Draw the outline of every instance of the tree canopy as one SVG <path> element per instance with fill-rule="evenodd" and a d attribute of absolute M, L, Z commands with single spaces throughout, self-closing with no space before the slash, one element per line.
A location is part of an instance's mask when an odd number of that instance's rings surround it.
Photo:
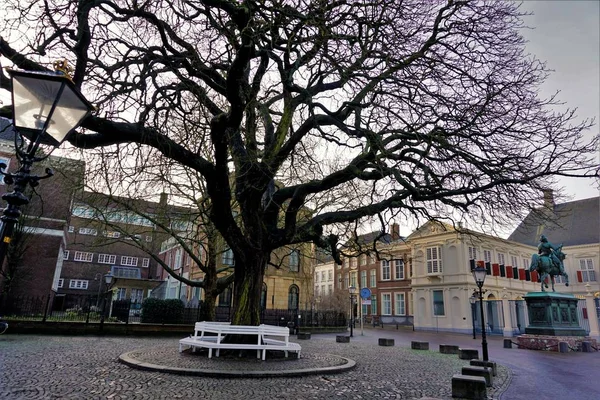
<path fill-rule="evenodd" d="M 101 150 L 137 160 L 132 172 L 144 173 L 160 162 L 194 173 L 203 181 L 212 205 L 209 218 L 234 252 L 236 259 L 235 297 L 237 302 L 234 321 L 256 323 L 261 278 L 270 252 L 285 245 L 309 242 L 336 250 L 338 227 L 389 211 L 426 218 L 444 217 L 456 212 L 496 217 L 522 213 L 538 202 L 543 188 L 553 187 L 556 176 L 593 176 L 598 137 L 586 141 L 584 135 L 592 121 L 577 122 L 574 110 L 562 109 L 557 98 L 540 99 L 537 91 L 550 72 L 544 63 L 525 51 L 521 30 L 524 22 L 518 4 L 502 0 L 462 1 L 243 0 L 153 1 L 48 0 L 44 2 L 7 0 L 8 11 L 2 19 L 0 52 L 14 67 L 43 71 L 54 58 L 65 57 L 74 65 L 74 82 L 99 109 L 68 141 L 77 148 Z M 10 89 L 10 82 L 4 74 L 0 82 L 2 89 Z"/>

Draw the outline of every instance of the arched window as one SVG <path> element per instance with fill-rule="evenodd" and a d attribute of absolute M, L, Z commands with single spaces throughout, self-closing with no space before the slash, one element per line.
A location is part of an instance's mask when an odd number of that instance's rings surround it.
<path fill-rule="evenodd" d="M 263 282 L 261 294 L 260 303 L 261 309 L 264 310 L 266 309 L 267 299 L 267 285 Z"/>
<path fill-rule="evenodd" d="M 299 290 L 298 286 L 294 285 L 291 285 L 289 289 L 288 296 L 288 309 L 291 310 L 296 310 L 298 309 L 299 299 Z"/>

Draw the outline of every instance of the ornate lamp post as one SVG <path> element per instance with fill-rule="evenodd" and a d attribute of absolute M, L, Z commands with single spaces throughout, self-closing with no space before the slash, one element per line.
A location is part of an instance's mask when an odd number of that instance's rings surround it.
<path fill-rule="evenodd" d="M 58 147 L 73 130 L 77 128 L 94 108 L 82 95 L 66 73 L 68 69 L 64 62 L 55 63 L 58 73 L 47 73 L 12 70 L 7 70 L 11 76 L 13 112 L 13 123 L 15 130 L 15 148 L 20 167 L 16 173 L 7 173 L 2 171 L 7 165 L 0 165 L 1 174 L 8 185 L 14 184 L 14 190 L 1 196 L 8 204 L 0 218 L 2 223 L 0 229 L 0 269 L 3 263 L 11 240 L 15 225 L 21 214 L 20 208 L 29 203 L 29 199 L 24 193 L 27 186 L 36 187 L 41 179 L 45 179 L 53 175 L 53 171 L 47 167 L 45 176 L 31 175 L 33 163 L 49 157 L 51 150 L 40 156 L 35 156 L 41 145 L 48 145 L 54 148 Z"/>
<path fill-rule="evenodd" d="M 485 268 L 481 267 L 476 267 L 472 272 L 475 281 L 479 289 L 479 296 L 481 317 L 482 335 L 482 345 L 483 361 L 488 361 L 488 350 L 486 338 L 485 324 L 483 302 L 483 292 L 482 288 L 486 277 L 487 272 Z"/>
<path fill-rule="evenodd" d="M 475 293 L 474 292 L 470 298 L 469 296 L 469 301 L 471 305 L 472 323 L 473 339 L 476 339 L 476 335 L 475 318 L 475 304 L 477 300 L 476 297 Z"/>
<path fill-rule="evenodd" d="M 104 281 L 106 285 L 106 290 L 103 297 L 103 304 L 100 319 L 100 331 L 101 329 L 102 331 L 105 318 L 106 310 L 106 301 L 107 295 L 113 284 L 116 279 L 115 278 L 111 271 L 108 272 L 108 273 L 104 275 Z"/>
<path fill-rule="evenodd" d="M 349 290 L 350 298 L 350 337 L 353 337 L 354 313 L 354 300 L 356 296 L 357 292 L 357 288 L 353 286 L 351 286 L 347 289 Z"/>

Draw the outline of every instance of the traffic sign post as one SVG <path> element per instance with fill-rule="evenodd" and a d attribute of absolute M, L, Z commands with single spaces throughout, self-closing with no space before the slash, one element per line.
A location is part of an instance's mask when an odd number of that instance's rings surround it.
<path fill-rule="evenodd" d="M 367 305 L 370 304 L 371 291 L 369 288 L 365 287 L 360 290 L 360 296 L 362 300 L 361 302 L 360 309 L 360 320 L 361 332 L 361 336 L 364 336 L 364 322 L 363 309 L 363 305 Z M 368 300 L 368 304 L 366 303 Z"/>

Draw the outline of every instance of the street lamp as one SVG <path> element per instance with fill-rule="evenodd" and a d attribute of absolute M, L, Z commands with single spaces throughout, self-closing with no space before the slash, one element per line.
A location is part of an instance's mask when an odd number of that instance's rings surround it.
<path fill-rule="evenodd" d="M 474 293 L 469 297 L 469 301 L 471 305 L 472 323 L 473 339 L 476 339 L 476 335 L 475 318 L 475 304 L 477 300 L 476 298 L 476 294 Z"/>
<path fill-rule="evenodd" d="M 2 266 L 13 234 L 14 228 L 21 214 L 20 208 L 30 202 L 25 193 L 27 186 L 36 187 L 40 180 L 48 178 L 53 175 L 53 171 L 48 167 L 44 176 L 31 175 L 31 170 L 34 162 L 41 161 L 49 156 L 51 151 L 41 156 L 35 156 L 41 145 L 49 145 L 54 148 L 58 147 L 73 130 L 77 128 L 93 109 L 92 105 L 85 99 L 67 74 L 68 68 L 64 62 L 55 63 L 57 73 L 49 73 L 13 70 L 7 70 L 11 76 L 13 113 L 13 125 L 15 129 L 15 152 L 21 168 L 15 173 L 4 172 L 5 164 L 0 164 L 0 174 L 4 176 L 5 183 L 9 185 L 14 184 L 14 190 L 1 196 L 8 204 L 0 218 L 2 223 L 0 229 L 0 270 Z"/>
<path fill-rule="evenodd" d="M 483 298 L 483 293 L 482 289 L 486 276 L 487 272 L 485 268 L 481 267 L 475 267 L 472 272 L 474 279 L 479 289 L 479 296 L 481 317 L 482 337 L 482 345 L 483 361 L 488 361 L 488 351 L 486 339 L 485 321 L 484 317 Z"/>
<path fill-rule="evenodd" d="M 353 337 L 353 333 L 354 315 L 354 299 L 356 296 L 357 292 L 357 288 L 353 286 L 351 286 L 347 289 L 349 290 L 350 298 L 350 337 Z"/>
<path fill-rule="evenodd" d="M 115 278 L 111 271 L 108 272 L 108 273 L 104 275 L 104 281 L 106 285 L 106 290 L 103 297 L 103 303 L 101 315 L 100 320 L 100 330 L 104 329 L 103 328 L 104 321 L 106 312 L 106 299 L 107 295 L 113 284 L 115 280 Z"/>

